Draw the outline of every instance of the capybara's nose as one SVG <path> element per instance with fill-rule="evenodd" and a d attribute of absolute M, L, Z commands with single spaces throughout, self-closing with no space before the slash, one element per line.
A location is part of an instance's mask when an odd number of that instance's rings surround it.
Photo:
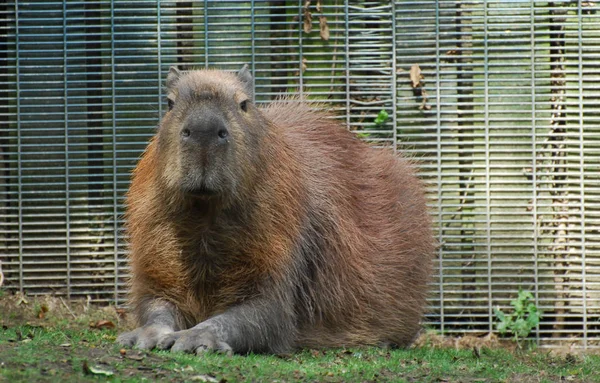
<path fill-rule="evenodd" d="M 186 120 L 181 129 L 180 134 L 182 141 L 188 144 L 194 143 L 203 145 L 220 144 L 226 144 L 229 140 L 229 132 L 222 118 L 219 116 L 209 112 L 198 112 L 190 115 Z"/>

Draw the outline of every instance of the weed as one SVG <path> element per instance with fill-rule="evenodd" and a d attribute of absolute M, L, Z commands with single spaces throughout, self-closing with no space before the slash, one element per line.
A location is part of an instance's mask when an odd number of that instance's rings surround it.
<path fill-rule="evenodd" d="M 511 333 L 518 346 L 521 347 L 520 340 L 527 338 L 531 331 L 539 325 L 542 314 L 534 302 L 534 297 L 531 292 L 519 289 L 517 298 L 509 302 L 513 308 L 513 313 L 509 314 L 504 313 L 499 307 L 494 310 L 498 321 L 496 327 L 500 334 L 504 334 Z"/>
<path fill-rule="evenodd" d="M 382 109 L 374 120 L 372 125 L 365 128 L 367 130 L 375 130 L 379 129 L 387 122 L 389 118 L 389 114 L 386 110 Z M 357 138 L 358 137 L 362 139 L 369 138 L 375 136 L 376 138 L 377 134 L 365 132 L 362 132 L 357 134 Z"/>

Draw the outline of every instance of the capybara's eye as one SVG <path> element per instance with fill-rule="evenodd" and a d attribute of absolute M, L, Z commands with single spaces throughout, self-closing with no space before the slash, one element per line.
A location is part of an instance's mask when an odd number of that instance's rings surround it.
<path fill-rule="evenodd" d="M 219 138 L 224 139 L 229 135 L 228 131 L 225 129 L 220 129 L 218 132 L 218 134 Z"/>
<path fill-rule="evenodd" d="M 169 111 L 173 109 L 174 105 L 174 101 L 170 99 L 167 99 L 168 105 L 168 109 Z"/>
<path fill-rule="evenodd" d="M 247 110 L 247 100 L 245 100 L 240 103 L 240 107 L 245 113 Z"/>

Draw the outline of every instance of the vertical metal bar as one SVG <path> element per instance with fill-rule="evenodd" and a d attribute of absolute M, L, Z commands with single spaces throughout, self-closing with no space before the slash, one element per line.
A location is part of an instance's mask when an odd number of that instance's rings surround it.
<path fill-rule="evenodd" d="M 119 240 L 119 232 L 118 225 L 119 221 L 118 204 L 117 149 L 116 109 L 115 66 L 115 32 L 114 9 L 114 0 L 111 0 L 110 7 L 111 54 L 110 58 L 111 62 L 111 85 L 112 125 L 112 148 L 113 186 L 113 227 L 114 245 L 113 243 L 115 277 L 114 278 L 114 298 L 115 304 L 118 304 L 119 290 L 119 248 L 118 244 Z"/>
<path fill-rule="evenodd" d="M 205 68 L 208 68 L 209 64 L 209 30 L 208 15 L 209 11 L 208 6 L 208 0 L 204 0 L 204 29 L 205 59 Z"/>
<path fill-rule="evenodd" d="M 345 33 L 344 47 L 345 57 L 345 89 L 346 95 L 345 99 L 346 103 L 346 125 L 347 129 L 351 129 L 350 122 L 350 70 L 349 33 L 349 5 L 347 0 L 344 3 L 344 11 Z"/>
<path fill-rule="evenodd" d="M 299 8 L 299 14 L 303 16 L 298 18 L 299 25 L 298 26 L 298 47 L 299 61 L 298 66 L 299 64 L 299 94 L 300 100 L 304 100 L 303 76 L 303 52 L 302 48 L 303 34 L 303 19 L 304 15 L 303 10 L 303 0 L 298 0 Z"/>
<path fill-rule="evenodd" d="M 63 79 L 64 125 L 65 164 L 65 205 L 66 235 L 65 233 L 66 245 L 67 293 L 68 300 L 71 298 L 71 264 L 70 241 L 70 188 L 69 181 L 70 177 L 69 170 L 69 149 L 68 108 L 68 77 L 67 68 L 68 64 L 67 29 L 67 5 L 66 0 L 63 0 Z"/>
<path fill-rule="evenodd" d="M 19 14 L 18 1 L 15 1 L 15 39 L 16 51 L 15 55 L 16 71 L 16 97 L 17 125 L 17 161 L 18 213 L 18 223 L 19 273 L 19 289 L 20 293 L 24 293 L 23 247 L 23 210 L 22 191 L 23 187 L 22 182 L 22 161 L 21 118 L 21 107 L 20 68 L 20 46 L 19 23 Z"/>
<path fill-rule="evenodd" d="M 439 0 L 436 0 L 436 14 L 435 18 L 436 30 L 436 90 L 436 116 L 437 122 L 436 137 L 437 159 L 437 199 L 438 221 L 438 237 L 439 241 L 438 256 L 439 280 L 440 320 L 440 333 L 444 334 L 445 319 L 444 300 L 444 290 L 443 285 L 444 281 L 443 262 L 443 225 L 442 221 L 443 217 L 442 210 L 442 162 L 441 157 L 442 149 L 441 138 L 442 134 L 441 127 L 441 111 L 440 70 L 440 7 Z"/>
<path fill-rule="evenodd" d="M 391 81 L 392 103 L 392 116 L 393 132 L 394 152 L 397 153 L 398 151 L 398 143 L 397 120 L 397 79 L 396 42 L 396 14 L 395 1 L 391 1 L 392 31 L 392 70 Z"/>
<path fill-rule="evenodd" d="M 538 243 L 539 233 L 538 229 L 537 180 L 537 133 L 536 129 L 537 125 L 536 116 L 536 77 L 535 72 L 536 58 L 535 11 L 535 2 L 530 2 L 530 54 L 531 76 L 530 88 L 531 92 L 531 114 L 532 130 L 531 134 L 532 144 L 532 186 L 533 190 L 532 195 L 532 214 L 533 232 L 534 286 L 535 292 L 534 297 L 536 306 L 539 307 L 539 290 L 538 285 L 539 281 L 538 268 L 539 268 L 538 261 Z M 536 344 L 539 346 L 540 341 L 539 322 L 536 326 Z"/>
<path fill-rule="evenodd" d="M 493 329 L 492 279 L 491 274 L 492 266 L 491 243 L 491 219 L 490 206 L 491 202 L 490 193 L 490 148 L 489 93 L 489 67 L 488 16 L 488 1 L 484 0 L 483 4 L 484 8 L 484 120 L 485 142 L 485 185 L 486 207 L 486 241 L 487 263 L 488 300 L 488 329 L 491 333 Z"/>
<path fill-rule="evenodd" d="M 256 49 L 255 44 L 255 1 L 253 0 L 251 2 L 251 70 L 253 85 L 252 83 L 252 88 L 254 92 L 255 103 L 256 101 L 256 81 L 257 73 L 256 75 L 255 52 Z"/>
<path fill-rule="evenodd" d="M 587 276 L 586 269 L 586 237 L 585 210 L 585 190 L 584 173 L 585 169 L 584 152 L 584 137 L 583 132 L 584 128 L 583 97 L 583 34 L 582 7 L 581 0 L 577 4 L 578 28 L 578 88 L 579 136 L 579 168 L 580 172 L 579 176 L 580 192 L 580 213 L 581 235 L 582 288 L 583 322 L 584 350 L 588 348 L 587 297 L 587 285 L 586 280 Z"/>
<path fill-rule="evenodd" d="M 161 73 L 162 69 L 161 50 L 161 1 L 157 1 L 157 58 L 158 62 L 157 63 L 158 67 L 157 71 L 158 85 L 157 90 L 158 88 L 158 103 L 159 117 L 163 116 L 162 115 L 162 80 Z"/>

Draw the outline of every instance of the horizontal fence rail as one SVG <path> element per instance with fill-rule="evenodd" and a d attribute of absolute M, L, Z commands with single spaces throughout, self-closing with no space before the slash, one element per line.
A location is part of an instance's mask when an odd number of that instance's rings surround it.
<path fill-rule="evenodd" d="M 485 334 L 495 329 L 494 307 L 507 311 L 520 289 L 531 292 L 544 317 L 532 336 L 543 346 L 568 345 L 600 349 L 600 32 L 599 4 L 592 1 L 451 1 L 195 1 L 6 1 L 0 6 L 0 259 L 6 289 L 34 294 L 51 294 L 106 303 L 125 304 L 128 272 L 123 217 L 123 196 L 129 185 L 129 175 L 166 108 L 163 87 L 169 67 L 238 69 L 247 63 L 255 77 L 256 101 L 263 104 L 285 93 L 324 104 L 358 136 L 376 145 L 389 146 L 413 158 L 428 186 L 431 210 L 440 244 L 426 324 L 447 334 Z"/>

